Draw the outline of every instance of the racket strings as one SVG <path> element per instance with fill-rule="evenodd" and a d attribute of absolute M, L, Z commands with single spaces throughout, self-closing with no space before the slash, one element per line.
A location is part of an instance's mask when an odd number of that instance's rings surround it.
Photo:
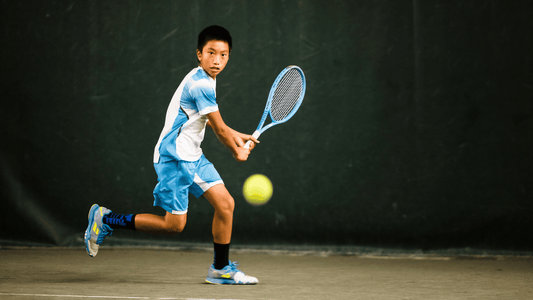
<path fill-rule="evenodd" d="M 293 69 L 288 71 L 280 81 L 277 86 L 272 99 L 271 108 L 271 117 L 276 121 L 280 121 L 287 117 L 292 111 L 297 104 L 303 91 L 303 82 L 302 77 L 298 71 Z"/>

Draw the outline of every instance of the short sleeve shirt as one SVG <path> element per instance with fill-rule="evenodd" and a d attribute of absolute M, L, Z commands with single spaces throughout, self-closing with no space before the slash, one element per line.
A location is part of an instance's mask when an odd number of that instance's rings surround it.
<path fill-rule="evenodd" d="M 158 163 L 161 160 L 165 161 L 172 160 L 197 161 L 202 155 L 201 143 L 204 137 L 207 120 L 207 114 L 218 111 L 218 106 L 216 100 L 216 80 L 210 77 L 201 67 L 197 67 L 190 72 L 183 80 L 172 97 L 166 114 L 165 123 L 154 151 L 154 163 Z"/>

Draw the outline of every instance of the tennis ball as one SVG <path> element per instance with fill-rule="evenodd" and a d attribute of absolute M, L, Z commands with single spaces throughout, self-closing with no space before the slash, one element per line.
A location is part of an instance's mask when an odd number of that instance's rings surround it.
<path fill-rule="evenodd" d="M 253 205 L 262 205 L 268 202 L 272 196 L 273 192 L 273 187 L 271 182 L 267 176 L 260 174 L 254 174 L 247 178 L 243 186 L 243 195 L 247 202 Z"/>

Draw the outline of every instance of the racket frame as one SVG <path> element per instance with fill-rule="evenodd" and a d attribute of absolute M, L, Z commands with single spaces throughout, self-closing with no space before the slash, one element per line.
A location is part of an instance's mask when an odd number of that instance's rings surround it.
<path fill-rule="evenodd" d="M 252 135 L 256 139 L 265 131 L 271 127 L 275 125 L 281 124 L 289 120 L 296 112 L 299 108 L 303 100 L 305 94 L 306 88 L 306 83 L 305 76 L 303 72 L 299 67 L 294 65 L 290 65 L 280 72 L 273 84 L 270 90 L 266 105 L 261 119 L 255 131 Z M 271 109 L 271 105 L 274 95 L 279 83 L 284 75 L 292 69 L 296 69 L 300 74 L 302 78 L 302 91 L 300 94 L 299 98 L 289 114 L 281 120 L 275 120 L 272 116 Z M 272 122 L 267 125 L 268 126 L 263 127 L 264 124 L 267 118 L 269 115 Z M 244 148 L 249 148 L 251 141 L 249 141 L 245 144 Z"/>

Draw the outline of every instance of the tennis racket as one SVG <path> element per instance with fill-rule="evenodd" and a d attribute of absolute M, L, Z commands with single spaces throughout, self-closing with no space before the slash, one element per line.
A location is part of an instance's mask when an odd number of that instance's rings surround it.
<path fill-rule="evenodd" d="M 252 136 L 257 139 L 262 133 L 273 126 L 286 122 L 294 115 L 299 108 L 303 100 L 306 88 L 306 81 L 303 71 L 297 66 L 292 65 L 287 67 L 278 75 L 271 88 L 262 117 L 256 130 Z M 264 124 L 268 116 L 270 116 L 271 121 L 268 125 L 264 126 Z M 252 141 L 247 141 L 244 148 L 249 148 Z"/>

